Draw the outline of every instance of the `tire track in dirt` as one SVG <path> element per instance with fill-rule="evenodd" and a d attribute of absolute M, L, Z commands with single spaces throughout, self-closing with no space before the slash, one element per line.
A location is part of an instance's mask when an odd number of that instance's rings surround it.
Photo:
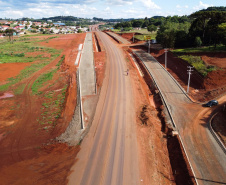
<path fill-rule="evenodd" d="M 24 90 L 22 94 L 22 102 L 24 102 L 25 103 L 23 107 L 21 107 L 22 112 L 22 116 L 21 120 L 17 123 L 18 127 L 14 134 L 11 137 L 12 144 L 11 145 L 11 152 L 10 150 L 12 161 L 15 162 L 16 162 L 24 160 L 22 155 L 20 151 L 24 149 L 20 147 L 20 146 L 22 138 L 24 133 L 26 133 L 27 128 L 26 124 L 29 124 L 30 120 L 33 119 L 33 114 L 31 113 L 35 111 L 35 107 L 32 101 L 31 87 L 35 80 L 43 73 L 47 71 L 56 65 L 61 58 L 63 54 L 62 54 L 58 57 L 52 62 L 44 67 L 40 70 L 35 73 L 34 74 L 34 75 L 29 78 Z"/>

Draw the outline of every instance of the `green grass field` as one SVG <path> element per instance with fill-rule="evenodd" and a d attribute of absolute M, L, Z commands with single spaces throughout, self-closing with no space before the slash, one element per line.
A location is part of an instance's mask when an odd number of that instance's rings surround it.
<path fill-rule="evenodd" d="M 151 39 L 155 39 L 157 34 L 157 32 L 150 32 L 146 29 L 136 30 L 134 29 L 130 31 L 121 32 L 121 31 L 117 29 L 113 29 L 115 30 L 111 30 L 117 33 L 134 33 L 134 32 L 142 34 L 143 35 L 135 35 L 135 38 L 139 40 L 145 40 L 144 36 L 151 36 Z"/>
<path fill-rule="evenodd" d="M 37 43 L 41 41 L 39 38 L 31 38 L 25 37 L 27 38 L 20 38 L 18 39 L 12 44 L 7 41 L 0 44 L 0 65 L 4 63 L 8 63 L 29 62 L 36 62 L 29 66 L 19 72 L 21 73 L 15 77 L 7 79 L 7 83 L 3 85 L 0 86 L 0 91 L 5 91 L 12 87 L 15 84 L 30 76 L 34 73 L 41 69 L 59 56 L 62 50 L 58 50 L 51 48 L 41 46 Z M 28 52 L 38 52 L 36 51 L 42 52 L 46 54 L 50 54 L 50 57 L 43 57 L 43 55 L 30 56 L 26 56 L 27 51 Z M 15 93 L 18 94 L 22 92 L 24 87 L 17 87 L 19 88 L 15 89 Z M 53 37 L 49 39 L 56 38 L 54 37 Z"/>
<path fill-rule="evenodd" d="M 226 47 L 223 45 L 217 45 L 216 48 L 213 46 L 208 46 L 197 48 L 192 48 L 176 49 L 172 50 L 172 52 L 177 53 L 175 54 L 186 53 L 201 52 L 226 52 Z"/>

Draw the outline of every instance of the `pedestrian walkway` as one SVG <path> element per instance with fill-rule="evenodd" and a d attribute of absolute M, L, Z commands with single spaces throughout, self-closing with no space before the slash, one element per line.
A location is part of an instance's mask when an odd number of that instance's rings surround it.
<path fill-rule="evenodd" d="M 92 33 L 87 33 L 85 40 L 81 58 L 80 67 L 79 65 L 80 78 L 81 96 L 81 97 L 89 95 L 93 95 L 96 94 L 96 83 L 95 68 L 94 63 L 93 48 L 92 37 Z"/>

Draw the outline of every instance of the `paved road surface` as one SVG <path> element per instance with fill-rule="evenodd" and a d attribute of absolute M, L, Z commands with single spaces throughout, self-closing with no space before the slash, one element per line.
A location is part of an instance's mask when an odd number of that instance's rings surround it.
<path fill-rule="evenodd" d="M 94 63 L 93 50 L 92 37 L 92 33 L 87 33 L 84 44 L 84 47 L 82 53 L 81 60 L 79 68 L 80 76 L 81 84 L 80 82 L 81 90 L 81 96 L 92 95 L 94 95 L 96 92 L 96 81 Z"/>
<path fill-rule="evenodd" d="M 81 146 L 81 150 L 77 157 L 77 161 L 72 168 L 73 171 L 69 177 L 69 184 L 76 185 L 138 185 L 140 181 L 139 178 L 139 168 L 135 122 L 135 114 L 132 90 L 130 84 L 129 77 L 125 75 L 126 68 L 123 54 L 121 49 L 117 48 L 105 33 L 99 32 L 98 33 L 106 49 L 108 60 L 106 68 L 106 77 L 104 81 L 96 111 L 95 117 L 89 132 L 83 141 Z"/>
<path fill-rule="evenodd" d="M 193 104 L 185 95 L 179 87 L 175 82 L 158 62 L 152 56 L 141 50 L 134 51 L 134 53 L 138 55 L 142 60 L 153 76 L 161 90 L 165 99 L 168 104 L 171 113 L 186 149 L 188 155 L 195 172 L 196 179 L 200 185 L 203 184 L 213 185 L 214 184 L 226 184 L 226 158 L 225 154 L 213 137 L 210 132 L 207 128 L 205 117 L 207 118 L 211 112 L 209 108 L 201 108 L 201 105 Z"/>
<path fill-rule="evenodd" d="M 122 37 L 112 32 L 108 32 L 108 34 L 112 36 L 118 40 L 119 41 L 120 41 L 124 44 L 131 44 L 131 43 Z"/>

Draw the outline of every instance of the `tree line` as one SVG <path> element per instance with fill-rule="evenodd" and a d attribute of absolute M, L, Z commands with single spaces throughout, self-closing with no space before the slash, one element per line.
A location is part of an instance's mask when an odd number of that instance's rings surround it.
<path fill-rule="evenodd" d="M 141 19 L 137 19 L 125 22 L 118 23 L 113 27 L 116 29 L 122 29 L 126 31 L 131 29 L 134 27 L 147 28 L 148 31 L 157 31 L 157 35 L 156 39 L 158 43 L 162 44 L 162 46 L 170 48 L 179 47 L 181 48 L 186 47 L 198 47 L 203 45 L 206 46 L 214 45 L 216 47 L 217 44 L 224 44 L 226 47 L 226 7 L 209 7 L 209 8 L 198 11 L 188 16 L 171 16 L 165 17 L 161 16 L 157 16 L 150 18 Z"/>

